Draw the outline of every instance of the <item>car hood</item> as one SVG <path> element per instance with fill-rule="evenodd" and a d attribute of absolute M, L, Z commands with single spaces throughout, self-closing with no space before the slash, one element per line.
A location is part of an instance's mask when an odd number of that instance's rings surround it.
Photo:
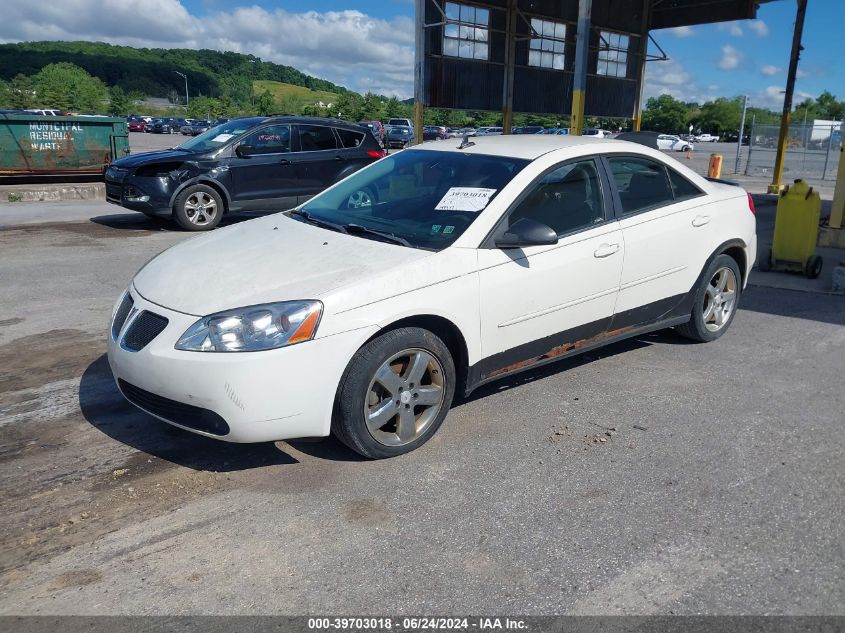
<path fill-rule="evenodd" d="M 132 154 L 114 161 L 111 165 L 121 168 L 130 169 L 144 165 L 162 162 L 172 162 L 190 160 L 195 159 L 197 155 L 187 151 L 180 151 L 167 149 L 136 154 Z"/>
<path fill-rule="evenodd" d="M 348 285 L 372 279 L 381 274 L 433 255 L 430 251 L 419 250 L 330 231 L 292 219 L 280 213 L 241 223 L 190 239 L 163 252 L 148 263 L 134 278 L 134 288 L 147 300 L 173 310 L 197 316 L 202 316 L 228 309 L 285 300 L 322 299 L 332 291 Z"/>

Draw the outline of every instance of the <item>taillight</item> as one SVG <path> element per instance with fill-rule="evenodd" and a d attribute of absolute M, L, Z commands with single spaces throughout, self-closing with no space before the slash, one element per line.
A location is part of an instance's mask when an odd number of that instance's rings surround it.
<path fill-rule="evenodd" d="M 367 152 L 368 157 L 375 158 L 381 158 L 385 156 L 387 152 L 383 149 L 379 149 L 381 150 L 372 150 Z"/>
<path fill-rule="evenodd" d="M 749 210 L 750 210 L 752 214 L 756 215 L 756 209 L 755 204 L 752 197 L 750 193 L 747 193 L 748 202 Z"/>

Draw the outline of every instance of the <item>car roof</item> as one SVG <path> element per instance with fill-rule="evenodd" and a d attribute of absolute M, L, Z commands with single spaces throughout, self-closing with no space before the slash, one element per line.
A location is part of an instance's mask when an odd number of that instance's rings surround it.
<path fill-rule="evenodd" d="M 458 138 L 452 143 L 442 141 L 423 144 L 413 147 L 430 151 L 449 151 L 497 156 L 533 160 L 552 151 L 580 146 L 592 146 L 604 148 L 614 147 L 621 151 L 635 152 L 640 153 L 640 146 L 634 143 L 600 138 L 569 135 L 565 136 L 551 135 L 503 135 L 495 136 L 472 137 L 471 142 L 475 144 L 463 149 L 457 149 L 461 142 Z"/>
<path fill-rule="evenodd" d="M 355 131 L 360 128 L 358 123 L 343 120 L 335 118 L 286 115 L 272 115 L 265 118 L 261 122 L 300 123 L 304 123 L 318 125 L 330 125 L 334 127 L 345 127 Z"/>

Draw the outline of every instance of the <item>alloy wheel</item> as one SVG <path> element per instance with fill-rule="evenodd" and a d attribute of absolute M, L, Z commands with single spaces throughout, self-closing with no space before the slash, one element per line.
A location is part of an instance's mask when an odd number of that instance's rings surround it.
<path fill-rule="evenodd" d="M 347 208 L 354 208 L 371 207 L 373 203 L 372 197 L 368 191 L 364 190 L 357 190 L 349 196 L 347 203 Z"/>
<path fill-rule="evenodd" d="M 706 329 L 712 332 L 719 331 L 729 320 L 735 308 L 737 295 L 737 279 L 734 271 L 727 267 L 722 267 L 717 270 L 708 284 L 704 295 L 703 308 L 703 321 Z"/>
<path fill-rule="evenodd" d="M 185 214 L 191 223 L 198 226 L 206 226 L 214 220 L 218 212 L 218 206 L 214 198 L 204 191 L 197 191 L 189 196 L 185 203 Z"/>
<path fill-rule="evenodd" d="M 377 442 L 390 446 L 400 446 L 412 442 L 424 434 L 441 410 L 445 393 L 445 377 L 442 365 L 435 355 L 423 349 L 411 348 L 400 352 L 382 364 L 371 379 L 364 405 L 364 418 L 369 432 Z"/>

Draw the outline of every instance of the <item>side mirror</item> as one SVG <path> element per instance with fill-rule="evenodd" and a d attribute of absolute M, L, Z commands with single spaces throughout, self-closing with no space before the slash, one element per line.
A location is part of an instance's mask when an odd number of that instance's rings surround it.
<path fill-rule="evenodd" d="M 558 237 L 553 229 L 544 224 L 528 218 L 522 218 L 513 223 L 507 231 L 496 238 L 494 242 L 497 247 L 503 249 L 527 247 L 531 246 L 554 245 L 558 243 Z"/>
<path fill-rule="evenodd" d="M 254 154 L 255 154 L 255 147 L 250 145 L 241 144 L 236 147 L 235 152 L 238 157 L 243 158 L 247 158 Z"/>

